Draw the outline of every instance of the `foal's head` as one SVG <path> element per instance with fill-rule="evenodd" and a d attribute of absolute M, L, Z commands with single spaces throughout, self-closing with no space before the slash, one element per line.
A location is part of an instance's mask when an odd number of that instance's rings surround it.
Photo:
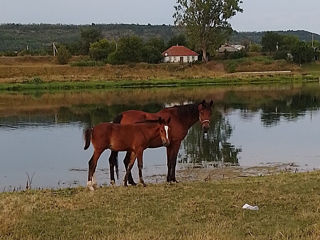
<path fill-rule="evenodd" d="M 201 124 L 202 128 L 206 134 L 210 126 L 210 119 L 212 111 L 213 101 L 207 103 L 204 99 L 198 106 L 199 114 L 199 120 Z"/>
<path fill-rule="evenodd" d="M 169 118 L 166 122 L 164 119 L 160 118 L 159 119 L 158 121 L 160 125 L 159 130 L 160 135 L 162 142 L 163 146 L 168 146 L 170 144 L 169 135 L 169 129 L 168 124 L 169 124 L 171 119 Z"/>

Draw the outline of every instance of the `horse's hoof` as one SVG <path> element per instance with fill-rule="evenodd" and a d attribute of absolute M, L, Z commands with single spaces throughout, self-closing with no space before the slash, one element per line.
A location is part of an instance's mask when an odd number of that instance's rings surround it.
<path fill-rule="evenodd" d="M 134 182 L 129 182 L 130 185 L 134 186 L 138 185 Z"/>
<path fill-rule="evenodd" d="M 97 189 L 97 184 L 92 182 L 93 181 L 88 181 L 87 183 L 87 187 L 90 191 L 94 191 L 95 189 L 96 187 Z"/>
<path fill-rule="evenodd" d="M 112 179 L 110 183 L 113 187 L 115 185 L 115 181 L 113 180 Z"/>

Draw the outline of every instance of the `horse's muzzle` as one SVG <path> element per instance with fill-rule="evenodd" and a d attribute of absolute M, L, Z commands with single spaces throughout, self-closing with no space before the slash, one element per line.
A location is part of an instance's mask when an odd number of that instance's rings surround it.
<path fill-rule="evenodd" d="M 170 141 L 162 141 L 163 146 L 167 147 L 168 146 L 170 145 Z"/>
<path fill-rule="evenodd" d="M 208 133 L 209 127 L 210 129 L 210 124 L 209 123 L 207 124 L 203 124 L 202 127 L 204 133 Z"/>

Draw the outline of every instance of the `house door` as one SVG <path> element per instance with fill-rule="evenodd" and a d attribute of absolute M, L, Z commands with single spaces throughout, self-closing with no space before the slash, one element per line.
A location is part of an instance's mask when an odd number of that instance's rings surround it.
<path fill-rule="evenodd" d="M 180 62 L 182 65 L 183 61 L 183 57 L 180 57 Z"/>

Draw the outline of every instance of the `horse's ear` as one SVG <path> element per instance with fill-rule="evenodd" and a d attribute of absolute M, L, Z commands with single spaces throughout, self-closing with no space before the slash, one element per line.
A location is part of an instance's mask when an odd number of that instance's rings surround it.
<path fill-rule="evenodd" d="M 201 103 L 204 107 L 205 106 L 206 102 L 204 99 Z"/>
<path fill-rule="evenodd" d="M 210 108 L 213 104 L 213 100 L 211 100 L 210 103 Z"/>

